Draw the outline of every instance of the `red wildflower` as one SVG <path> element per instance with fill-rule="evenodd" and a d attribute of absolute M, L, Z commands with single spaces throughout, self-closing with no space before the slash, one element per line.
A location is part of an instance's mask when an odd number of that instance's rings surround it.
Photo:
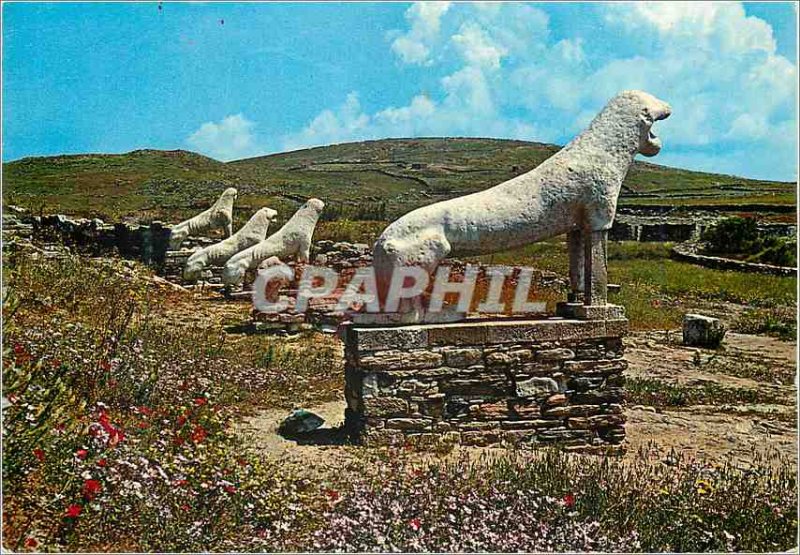
<path fill-rule="evenodd" d="M 207 404 L 208 400 L 204 397 L 197 397 L 199 398 L 195 398 L 194 401 L 195 405 L 200 406 Z"/>
<path fill-rule="evenodd" d="M 230 485 L 226 485 L 223 489 L 228 493 L 230 494 L 234 494 L 236 491 L 236 490 L 235 486 Z"/>
<path fill-rule="evenodd" d="M 100 368 L 105 371 L 107 372 L 111 370 L 111 366 L 109 362 L 105 360 L 101 360 L 99 364 Z"/>
<path fill-rule="evenodd" d="M 574 506 L 576 501 L 574 495 L 570 493 L 569 493 L 564 496 L 563 500 L 566 507 L 570 508 Z"/>
<path fill-rule="evenodd" d="M 138 412 L 144 416 L 149 416 L 152 414 L 152 410 L 149 408 L 145 406 L 141 406 L 139 407 L 138 408 Z"/>
<path fill-rule="evenodd" d="M 413 518 L 409 521 L 409 525 L 414 531 L 418 531 L 421 527 L 421 522 L 419 518 Z"/>
<path fill-rule="evenodd" d="M 52 363 L 51 363 L 53 368 L 59 368 L 61 365 L 62 364 L 60 360 L 58 359 L 53 359 Z"/>
<path fill-rule="evenodd" d="M 188 485 L 188 480 L 184 479 L 179 479 L 174 481 L 174 485 L 179 486 L 183 486 Z"/>
<path fill-rule="evenodd" d="M 81 514 L 82 508 L 80 505 L 72 504 L 68 506 L 65 512 L 65 517 L 70 518 L 77 518 Z"/>
<path fill-rule="evenodd" d="M 112 428 L 109 437 L 108 446 L 113 447 L 123 441 L 125 436 L 123 430 L 116 428 Z"/>
<path fill-rule="evenodd" d="M 24 545 L 26 548 L 30 548 L 32 549 L 37 547 L 38 546 L 38 542 L 34 537 L 29 537 L 25 539 Z"/>
<path fill-rule="evenodd" d="M 196 443 L 200 443 L 206 439 L 207 435 L 207 431 L 200 425 L 196 425 L 191 435 L 192 439 Z"/>
<path fill-rule="evenodd" d="M 148 424 L 147 422 L 142 421 L 137 423 L 138 428 L 143 429 L 147 429 L 149 425 Z"/>
<path fill-rule="evenodd" d="M 326 497 L 331 501 L 334 502 L 338 501 L 340 497 L 340 495 L 338 491 L 331 489 L 326 489 L 325 492 Z"/>
<path fill-rule="evenodd" d="M 97 480 L 91 479 L 87 479 L 84 483 L 83 490 L 83 494 L 86 499 L 91 501 L 102 489 L 101 483 Z"/>
<path fill-rule="evenodd" d="M 83 460 L 87 457 L 88 453 L 89 452 L 85 449 L 79 449 L 79 450 L 75 452 L 75 455 L 78 459 Z"/>
<path fill-rule="evenodd" d="M 102 459 L 97 460 L 96 464 L 100 467 L 106 467 L 107 465 L 107 460 L 104 458 L 100 458 Z"/>
<path fill-rule="evenodd" d="M 177 420 L 177 424 L 180 428 L 181 427 L 186 423 L 186 417 L 184 416 L 179 416 Z"/>
<path fill-rule="evenodd" d="M 33 454 L 40 462 L 44 461 L 45 455 L 44 451 L 40 448 L 37 448 L 33 449 Z"/>
<path fill-rule="evenodd" d="M 190 510 L 190 506 L 187 504 L 183 504 L 181 507 L 182 510 L 184 511 L 188 511 Z"/>
<path fill-rule="evenodd" d="M 16 404 L 19 399 L 17 395 L 13 393 L 12 393 L 7 396 L 7 400 L 12 404 Z"/>

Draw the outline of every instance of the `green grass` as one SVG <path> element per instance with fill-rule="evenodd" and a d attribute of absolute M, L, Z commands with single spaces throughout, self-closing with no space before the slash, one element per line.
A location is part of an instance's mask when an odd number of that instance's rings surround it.
<path fill-rule="evenodd" d="M 645 405 L 663 408 L 677 408 L 695 405 L 729 405 L 771 403 L 790 403 L 791 399 L 776 399 L 774 393 L 755 389 L 736 387 L 725 387 L 713 382 L 709 382 L 696 385 L 688 385 L 668 383 L 657 379 L 647 378 L 627 378 L 625 384 L 625 396 L 626 402 L 632 405 Z"/>
<path fill-rule="evenodd" d="M 233 431 L 233 424 L 252 406 L 287 408 L 337 399 L 344 384 L 341 356 L 332 339 L 315 335 L 289 340 L 225 335 L 210 316 L 207 326 L 190 325 L 164 309 L 190 302 L 173 292 L 155 287 L 141 265 L 118 260 L 94 260 L 72 256 L 61 261 L 10 255 L 4 262 L 6 293 L 3 309 L 3 395 L 10 401 L 3 418 L 3 547 L 16 551 L 102 552 L 445 551 L 778 551 L 791 547 L 797 525 L 795 468 L 792 460 L 755 461 L 750 471 L 680 458 L 670 467 L 642 451 L 625 458 L 577 457 L 554 451 L 530 454 L 512 452 L 484 458 L 422 459 L 411 450 L 326 449 L 322 456 L 340 456 L 329 471 L 299 473 L 296 467 L 253 453 Z M 758 400 L 737 391 L 704 389 L 701 398 Z M 667 391 L 669 403 L 691 402 L 695 393 Z M 648 247 L 627 252 L 635 263 L 654 253 Z"/>
<path fill-rule="evenodd" d="M 31 209 L 116 220 L 123 218 L 140 221 L 181 219 L 210 204 L 223 188 L 234 185 L 241 192 L 237 210 L 246 216 L 265 204 L 279 210 L 281 218 L 288 218 L 302 199 L 315 196 L 331 203 L 349 206 L 354 214 L 361 211 L 358 207 L 385 203 L 385 218 L 393 218 L 418 206 L 488 188 L 533 168 L 557 151 L 558 146 L 519 141 L 456 138 L 452 139 L 394 139 L 327 146 L 225 163 L 190 152 L 144 150 L 114 155 L 101 154 L 28 158 L 4 164 L 4 201 Z M 701 204 L 795 204 L 794 184 L 758 181 L 730 176 L 696 172 L 637 162 L 631 170 L 620 199 L 621 205 L 652 204 L 675 206 Z"/>
<path fill-rule="evenodd" d="M 623 305 L 634 329 L 662 329 L 679 327 L 683 315 L 694 301 L 726 301 L 769 310 L 796 304 L 797 277 L 783 277 L 709 269 L 669 259 L 670 243 L 610 242 L 608 248 L 609 282 L 622 285 L 620 292 L 610 296 L 610 302 Z M 568 270 L 568 257 L 563 239 L 557 239 L 514 250 L 477 258 L 481 263 L 494 264 L 528 265 L 565 275 Z M 787 336 L 792 329 L 785 319 L 782 324 L 764 324 L 771 331 L 780 330 Z M 742 323 L 743 328 L 753 329 L 753 324 Z"/>

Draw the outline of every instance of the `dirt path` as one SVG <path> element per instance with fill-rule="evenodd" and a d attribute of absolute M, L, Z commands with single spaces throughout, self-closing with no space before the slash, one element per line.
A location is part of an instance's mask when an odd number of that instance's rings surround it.
<path fill-rule="evenodd" d="M 797 436 L 794 421 L 789 419 L 796 413 L 794 384 L 786 385 L 766 384 L 757 380 L 697 369 L 692 362 L 695 350 L 678 345 L 672 340 L 654 338 L 652 334 L 635 334 L 630 339 L 626 357 L 630 362 L 629 375 L 689 384 L 707 381 L 737 387 L 762 387 L 774 392 L 779 403 L 750 405 L 696 405 L 674 410 L 658 410 L 653 407 L 635 406 L 626 408 L 628 457 L 640 449 L 657 450 L 664 457 L 673 449 L 679 453 L 719 463 L 732 462 L 740 466 L 767 464 L 777 456 L 795 460 Z M 361 447 L 342 445 L 335 429 L 342 424 L 345 404 L 344 399 L 306 408 L 325 418 L 325 423 L 315 443 L 302 445 L 277 435 L 277 427 L 289 412 L 282 410 L 263 410 L 241 422 L 240 431 L 244 443 L 251 449 L 283 464 L 299 468 L 311 475 L 325 475 L 357 464 L 364 451 Z M 794 374 L 796 345 L 771 338 L 730 333 L 726 340 L 725 352 L 716 354 L 719 360 L 737 365 L 744 357 L 755 357 L 775 371 Z M 469 448 L 477 453 L 487 451 L 479 448 Z M 704 351 L 700 356 L 711 356 L 712 352 Z"/>

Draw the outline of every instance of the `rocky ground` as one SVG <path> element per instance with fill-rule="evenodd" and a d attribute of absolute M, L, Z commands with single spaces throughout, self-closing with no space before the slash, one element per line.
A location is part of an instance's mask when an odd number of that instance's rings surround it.
<path fill-rule="evenodd" d="M 780 456 L 796 461 L 796 401 L 795 370 L 796 344 L 767 337 L 732 333 L 727 335 L 723 348 L 717 351 L 695 349 L 680 345 L 680 330 L 667 333 L 634 333 L 627 340 L 626 356 L 630 364 L 627 374 L 630 380 L 646 379 L 687 388 L 723 388 L 735 391 L 760 391 L 772 398 L 772 402 L 713 403 L 668 407 L 643 404 L 629 404 L 626 408 L 628 454 L 643 449 L 656 452 L 665 459 L 682 454 L 703 458 L 719 465 L 728 462 L 744 467 L 761 465 Z M 275 430 L 288 413 L 284 410 L 262 410 L 243 421 L 240 430 L 245 444 L 259 452 L 266 453 L 291 465 L 304 468 L 313 474 L 337 471 L 358 458 L 358 448 L 342 445 L 343 439 L 336 429 L 342 423 L 345 404 L 343 399 L 307 408 L 325 419 L 324 429 L 305 445 L 282 438 Z M 479 453 L 487 450 L 479 448 L 463 448 Z M 762 377 L 740 377 L 745 373 Z"/>

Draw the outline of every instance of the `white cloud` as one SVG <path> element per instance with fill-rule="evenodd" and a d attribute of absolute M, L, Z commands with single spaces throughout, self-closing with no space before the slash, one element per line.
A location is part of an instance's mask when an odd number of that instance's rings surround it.
<path fill-rule="evenodd" d="M 429 58 L 430 50 L 433 42 L 437 39 L 440 28 L 440 21 L 442 17 L 450 8 L 450 2 L 430 1 L 416 2 L 406 13 L 406 18 L 411 24 L 408 32 L 396 38 L 392 43 L 391 48 L 405 63 L 412 64 L 426 65 L 432 62 Z"/>
<path fill-rule="evenodd" d="M 461 26 L 459 33 L 453 36 L 452 40 L 468 64 L 493 69 L 499 68 L 501 59 L 507 52 L 505 48 L 494 43 L 492 40 L 477 24 L 469 22 Z"/>
<path fill-rule="evenodd" d="M 226 161 L 248 157 L 258 154 L 254 136 L 252 132 L 255 124 L 240 114 L 227 116 L 217 123 L 213 122 L 203 123 L 200 128 L 187 138 L 187 144 L 197 151 L 219 160 Z"/>
<path fill-rule="evenodd" d="M 286 139 L 289 144 L 307 145 L 390 136 L 489 136 L 565 142 L 584 127 L 605 102 L 620 90 L 635 88 L 646 90 L 673 104 L 673 118 L 657 125 L 665 145 L 658 162 L 680 161 L 702 169 L 724 173 L 738 172 L 756 177 L 789 179 L 796 174 L 794 129 L 797 121 L 797 66 L 778 54 L 772 29 L 764 20 L 747 16 L 742 5 L 736 2 L 678 3 L 665 2 L 637 3 L 587 5 L 581 14 L 597 21 L 590 34 L 579 34 L 571 28 L 552 28 L 546 12 L 528 4 L 416 3 L 406 13 L 409 29 L 395 34 L 391 47 L 401 62 L 428 66 L 438 78 L 439 90 L 415 94 L 406 105 L 381 108 L 371 114 L 362 111 L 354 92 L 340 109 L 322 111 L 300 132 Z"/>
<path fill-rule="evenodd" d="M 283 145 L 285 149 L 295 149 L 371 138 L 373 134 L 369 127 L 370 117 L 362 112 L 357 93 L 351 91 L 343 104 L 334 110 L 325 110 L 318 115 L 300 132 L 284 138 Z"/>

